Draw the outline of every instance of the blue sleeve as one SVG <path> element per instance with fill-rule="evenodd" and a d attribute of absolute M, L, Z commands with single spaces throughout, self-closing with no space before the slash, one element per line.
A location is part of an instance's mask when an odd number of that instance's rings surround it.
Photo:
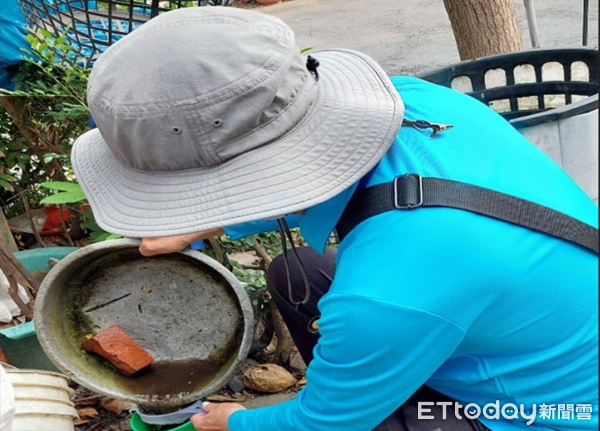
<path fill-rule="evenodd" d="M 296 399 L 277 405 L 233 413 L 229 420 L 229 430 L 234 431 L 334 431 L 370 431 L 391 414 L 419 388 L 451 354 L 462 339 L 464 331 L 453 323 L 435 315 L 374 299 L 345 294 L 328 294 L 320 301 L 320 309 L 323 317 L 319 320 L 321 338 L 314 352 L 314 358 L 307 371 L 307 386 L 301 391 Z"/>
<path fill-rule="evenodd" d="M 278 225 L 276 220 L 259 220 L 261 221 L 250 222 L 226 227 L 222 228 L 231 239 L 236 240 L 254 234 L 266 232 L 270 232 L 278 230 Z M 294 214 L 285 217 L 286 220 L 290 228 L 298 227 L 302 215 Z"/>

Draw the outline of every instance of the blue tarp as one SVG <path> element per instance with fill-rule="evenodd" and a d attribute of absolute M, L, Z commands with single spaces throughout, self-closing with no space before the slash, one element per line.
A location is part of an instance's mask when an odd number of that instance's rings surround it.
<path fill-rule="evenodd" d="M 24 55 L 23 48 L 29 48 L 29 44 L 25 37 L 27 32 L 25 17 L 19 5 L 19 0 L 0 0 L 0 88 L 12 88 L 12 74 L 8 68 L 18 64 Z M 142 23 L 137 22 L 130 24 L 125 20 L 117 20 L 109 21 L 103 17 L 86 22 L 75 20 L 72 28 L 64 29 L 69 43 L 84 57 L 91 58 L 103 51 L 107 48 L 109 38 L 108 34 L 112 34 L 111 43 L 118 41 L 125 35 L 139 27 Z M 97 0 L 77 1 L 42 0 L 43 4 L 34 3 L 40 7 L 39 15 L 43 17 L 45 13 L 56 14 L 61 11 L 80 10 L 96 10 L 99 6 Z M 150 7 L 141 8 L 137 7 L 132 11 L 143 19 L 144 15 L 149 19 Z M 215 4 L 231 4 L 230 0 L 214 1 Z"/>
<path fill-rule="evenodd" d="M 0 0 L 0 87 L 6 88 L 10 86 L 11 74 L 5 69 L 9 66 L 18 64 L 21 58 L 24 54 L 21 49 L 30 47 L 25 37 L 27 32 L 24 16 L 19 5 L 18 0 Z"/>
<path fill-rule="evenodd" d="M 7 67 L 18 64 L 24 54 L 21 48 L 28 48 L 29 44 L 25 37 L 27 33 L 25 18 L 19 4 L 19 0 L 0 0 L 0 87 L 9 87 L 11 77 Z M 116 42 L 126 34 L 142 25 L 141 23 L 133 23 L 133 29 L 126 20 L 114 20 L 110 23 L 107 19 L 103 18 L 84 22 L 75 20 L 71 29 L 65 29 L 67 38 L 72 46 L 82 55 L 89 58 L 102 52 L 107 48 L 109 38 L 108 33 L 112 33 L 111 43 Z M 69 16 L 71 10 L 97 10 L 99 4 L 94 0 L 86 2 L 76 1 L 69 2 L 52 0 L 43 0 L 45 5 L 39 5 L 40 9 L 38 13 L 42 16 L 46 13 L 54 14 L 66 11 Z M 133 12 L 141 16 L 150 14 L 150 8 L 134 8 Z"/>

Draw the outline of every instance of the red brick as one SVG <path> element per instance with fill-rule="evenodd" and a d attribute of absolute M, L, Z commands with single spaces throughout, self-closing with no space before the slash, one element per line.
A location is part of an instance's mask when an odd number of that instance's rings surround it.
<path fill-rule="evenodd" d="M 94 353 L 106 359 L 126 375 L 131 375 L 139 371 L 154 362 L 152 356 L 124 331 L 117 325 L 113 325 L 89 339 L 82 340 L 80 344 L 81 348 L 88 352 Z"/>

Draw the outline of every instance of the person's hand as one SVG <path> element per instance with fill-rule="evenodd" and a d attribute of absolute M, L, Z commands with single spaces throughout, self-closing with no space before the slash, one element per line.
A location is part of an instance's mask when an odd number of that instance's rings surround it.
<path fill-rule="evenodd" d="M 218 228 L 193 233 L 174 236 L 147 238 L 142 239 L 139 249 L 140 253 L 144 256 L 151 256 L 172 253 L 183 250 L 193 242 L 200 239 L 206 239 L 215 236 L 225 234 L 223 230 Z"/>
<path fill-rule="evenodd" d="M 246 409 L 242 405 L 235 403 L 207 403 L 202 404 L 207 413 L 199 413 L 191 417 L 191 421 L 194 427 L 198 431 L 228 431 L 228 420 L 231 414 L 236 411 Z"/>

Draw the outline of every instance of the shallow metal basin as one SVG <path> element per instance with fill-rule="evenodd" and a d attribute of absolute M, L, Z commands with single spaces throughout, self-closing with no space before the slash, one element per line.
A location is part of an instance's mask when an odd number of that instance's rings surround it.
<path fill-rule="evenodd" d="M 141 256 L 138 251 L 139 240 L 123 239 L 104 242 L 85 247 L 62 259 L 46 276 L 36 299 L 34 319 L 40 344 L 52 362 L 65 374 L 83 386 L 101 394 L 134 402 L 149 412 L 164 413 L 193 402 L 222 388 L 235 373 L 240 362 L 247 357 L 253 334 L 253 309 L 247 294 L 236 277 L 216 261 L 197 251 L 188 251 L 150 258 Z M 124 376 L 102 358 L 83 352 L 78 346 L 82 338 L 115 324 L 119 325 L 155 358 L 155 363 L 131 377 Z"/>

